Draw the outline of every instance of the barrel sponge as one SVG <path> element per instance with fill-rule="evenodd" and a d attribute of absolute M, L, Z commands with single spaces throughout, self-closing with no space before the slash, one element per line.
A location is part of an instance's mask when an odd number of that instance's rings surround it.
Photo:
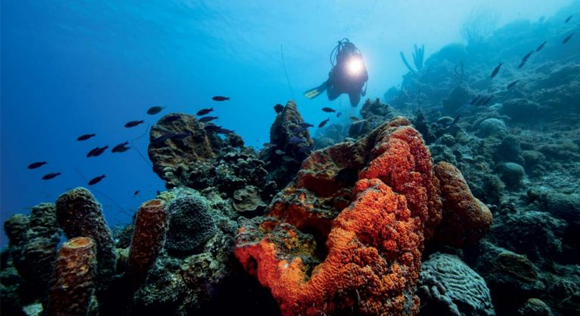
<path fill-rule="evenodd" d="M 92 238 L 96 244 L 97 251 L 98 271 L 99 280 L 105 280 L 114 273 L 116 257 L 114 247 L 114 240 L 111 232 L 106 223 L 102 213 L 101 206 L 87 189 L 80 187 L 64 193 L 56 200 L 56 210 L 57 220 L 67 237 L 71 238 L 83 236 Z"/>
<path fill-rule="evenodd" d="M 449 163 L 443 162 L 439 162 L 434 169 L 435 173 L 440 183 L 441 195 L 443 202 L 443 218 L 437 229 L 436 240 L 442 244 L 449 245 L 455 247 L 462 247 L 477 242 L 490 230 L 493 219 L 493 216 L 488 207 L 479 200 L 473 196 L 462 174 L 456 167 Z"/>
<path fill-rule="evenodd" d="M 77 237 L 71 239 L 62 245 L 58 253 L 55 270 L 55 278 L 49 294 L 49 301 L 46 316 L 83 316 L 88 314 L 95 288 L 96 246 L 92 239 L 87 237 Z"/>
<path fill-rule="evenodd" d="M 414 315 L 419 309 L 419 298 L 413 293 L 419 275 L 421 254 L 420 249 L 422 223 L 412 217 L 406 203 L 405 197 L 394 192 L 379 179 L 362 179 L 355 184 L 354 193 L 357 199 L 335 219 L 327 240 L 328 253 L 323 262 L 310 269 L 308 262 L 313 255 L 311 243 L 304 243 L 304 236 L 292 226 L 284 223 L 269 231 L 275 222 L 263 220 L 256 230 L 242 228 L 239 233 L 235 254 L 246 270 L 255 274 L 263 285 L 270 288 L 274 297 L 279 302 L 282 315 L 331 315 L 354 310 L 363 315 Z M 255 239 L 255 234 L 261 232 L 265 234 Z"/>
<path fill-rule="evenodd" d="M 210 206 L 207 200 L 196 192 L 196 194 L 180 196 L 174 199 L 168 204 L 167 209 L 169 220 L 166 243 L 165 247 L 170 254 L 177 255 L 188 255 L 192 254 L 208 241 L 218 231 L 210 212 Z"/>
<path fill-rule="evenodd" d="M 129 274 L 134 284 L 138 284 L 144 280 L 149 270 L 154 263 L 165 242 L 165 236 L 167 228 L 167 216 L 164 207 L 164 201 L 157 199 L 144 202 L 139 209 L 137 214 L 129 253 L 128 264 L 128 268 Z"/>
<path fill-rule="evenodd" d="M 421 275 L 418 287 L 422 305 L 422 313 L 437 315 L 452 315 L 459 316 L 463 315 L 486 316 L 494 316 L 495 312 L 493 307 L 489 289 L 486 284 L 485 280 L 456 256 L 447 254 L 437 253 L 430 256 L 428 260 L 422 264 Z"/>

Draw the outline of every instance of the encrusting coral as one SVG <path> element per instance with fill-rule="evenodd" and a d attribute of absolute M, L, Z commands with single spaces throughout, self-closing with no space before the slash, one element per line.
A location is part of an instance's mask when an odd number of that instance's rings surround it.
<path fill-rule="evenodd" d="M 235 254 L 246 270 L 256 275 L 261 284 L 271 289 L 274 298 L 278 301 L 283 315 L 367 314 L 378 315 L 415 315 L 418 311 L 420 301 L 414 293 L 420 270 L 424 239 L 433 237 L 442 218 L 442 210 L 438 180 L 434 175 L 429 152 L 420 135 L 405 118 L 396 118 L 355 143 L 343 143 L 314 153 L 304 162 L 295 182 L 282 191 L 274 200 L 266 217 L 241 222 L 236 245 Z M 453 200 L 458 203 L 452 210 L 464 211 L 463 200 Z M 459 196 L 473 198 L 468 190 Z"/>

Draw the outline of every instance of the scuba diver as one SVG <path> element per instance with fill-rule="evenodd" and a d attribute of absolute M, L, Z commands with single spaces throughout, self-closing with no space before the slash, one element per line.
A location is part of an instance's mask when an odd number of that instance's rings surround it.
<path fill-rule="evenodd" d="M 327 80 L 319 86 L 303 93 L 307 98 L 312 99 L 316 97 L 326 90 L 329 100 L 334 100 L 340 95 L 344 93 L 349 95 L 350 102 L 353 107 L 357 106 L 362 96 L 366 96 L 366 83 L 368 79 L 368 74 L 363 61 L 362 55 L 355 45 L 346 38 L 338 42 L 337 46 L 333 49 L 330 56 L 330 60 L 332 67 Z"/>

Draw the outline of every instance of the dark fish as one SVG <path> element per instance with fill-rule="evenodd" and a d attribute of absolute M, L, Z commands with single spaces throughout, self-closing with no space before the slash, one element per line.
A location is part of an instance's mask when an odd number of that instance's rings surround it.
<path fill-rule="evenodd" d="M 282 112 L 284 108 L 284 106 L 280 104 L 276 104 L 274 107 L 275 112 L 278 114 Z"/>
<path fill-rule="evenodd" d="M 212 125 L 206 125 L 204 128 L 205 131 L 212 132 L 216 132 L 220 130 L 221 128 L 220 126 Z"/>
<path fill-rule="evenodd" d="M 41 162 L 36 162 L 29 164 L 27 168 L 30 169 L 36 169 L 48 163 L 45 161 Z"/>
<path fill-rule="evenodd" d="M 96 178 L 91 179 L 88 183 L 88 185 L 94 185 L 98 183 L 106 177 L 107 176 L 103 174 L 103 175 L 95 177 Z"/>
<path fill-rule="evenodd" d="M 324 127 L 329 121 L 331 119 L 329 118 L 321 122 L 318 126 L 320 128 Z"/>
<path fill-rule="evenodd" d="M 523 61 L 519 64 L 518 69 L 520 69 L 526 64 L 527 60 L 521 60 Z"/>
<path fill-rule="evenodd" d="M 136 127 L 137 126 L 144 123 L 144 120 L 140 120 L 138 121 L 131 121 L 125 124 L 125 127 L 128 128 Z"/>
<path fill-rule="evenodd" d="M 342 114 L 342 112 L 338 112 L 336 115 L 337 118 L 341 116 Z"/>
<path fill-rule="evenodd" d="M 292 128 L 292 132 L 295 134 L 299 134 L 304 132 L 308 130 L 307 129 L 303 127 L 297 127 L 293 129 Z"/>
<path fill-rule="evenodd" d="M 217 130 L 217 133 L 222 134 L 230 134 L 234 133 L 234 131 L 229 129 L 223 128 L 219 128 L 221 129 Z"/>
<path fill-rule="evenodd" d="M 285 153 L 285 152 L 279 149 L 274 152 L 278 155 L 284 155 Z"/>
<path fill-rule="evenodd" d="M 357 170 L 350 168 L 346 168 L 341 170 L 340 170 L 336 176 L 335 177 L 335 183 L 336 183 L 343 186 L 354 186 L 354 185 L 358 179 L 358 174 Z"/>
<path fill-rule="evenodd" d="M 170 115 L 165 117 L 163 120 L 165 122 L 172 122 L 176 121 L 180 119 L 180 115 L 174 114 L 175 115 Z"/>
<path fill-rule="evenodd" d="M 289 144 L 295 145 L 303 142 L 307 140 L 306 139 L 301 137 L 293 136 L 288 141 Z"/>
<path fill-rule="evenodd" d="M 573 33 L 569 35 L 562 41 L 562 44 L 566 44 L 573 36 L 575 34 Z"/>
<path fill-rule="evenodd" d="M 86 157 L 95 157 L 99 156 L 105 152 L 108 147 L 109 146 L 104 146 L 106 147 L 97 147 L 93 149 L 87 153 Z"/>
<path fill-rule="evenodd" d="M 522 58 L 522 61 L 524 61 L 528 60 L 533 53 L 534 52 L 533 50 L 531 51 Z"/>
<path fill-rule="evenodd" d="M 154 115 L 160 113 L 164 108 L 159 106 L 156 106 L 149 108 L 146 113 L 150 115 Z"/>
<path fill-rule="evenodd" d="M 565 23 L 568 23 L 571 19 L 573 16 L 574 15 L 570 15 L 565 21 Z"/>
<path fill-rule="evenodd" d="M 358 122 L 360 119 L 358 117 L 352 116 L 349 118 L 354 122 Z"/>
<path fill-rule="evenodd" d="M 313 127 L 315 126 L 309 123 L 303 122 L 304 123 L 300 123 L 300 127 L 301 126 L 305 128 L 308 128 Z"/>
<path fill-rule="evenodd" d="M 323 106 L 322 111 L 330 113 L 335 112 L 337 111 L 333 109 L 328 107 L 324 107 Z"/>
<path fill-rule="evenodd" d="M 491 78 L 494 78 L 498 73 L 502 65 L 502 63 L 501 61 L 492 72 L 491 74 Z"/>
<path fill-rule="evenodd" d="M 205 116 L 207 117 L 203 117 L 199 119 L 199 121 L 205 123 L 210 122 L 219 118 L 216 116 Z"/>
<path fill-rule="evenodd" d="M 112 150 L 113 153 L 121 153 L 126 151 L 131 148 L 126 146 L 129 142 L 127 141 L 125 142 L 124 142 L 115 146 Z"/>
<path fill-rule="evenodd" d="M 173 134 L 171 133 L 166 133 L 158 137 L 153 139 L 152 142 L 152 143 L 157 144 L 163 143 L 164 142 L 169 139 L 170 139 Z"/>
<path fill-rule="evenodd" d="M 448 128 L 450 128 L 457 124 L 460 118 L 460 115 L 458 114 L 449 126 Z"/>
<path fill-rule="evenodd" d="M 211 108 L 207 108 L 200 110 L 196 113 L 198 115 L 196 116 L 201 116 L 206 115 L 213 111 L 215 109 Z"/>
<path fill-rule="evenodd" d="M 479 106 L 483 104 L 487 99 L 490 96 L 485 97 L 485 96 L 483 97 L 474 104 L 478 106 Z"/>
<path fill-rule="evenodd" d="M 485 100 L 481 105 L 486 105 L 493 99 L 493 95 L 491 95 L 486 99 Z"/>
<path fill-rule="evenodd" d="M 506 90 L 508 90 L 514 87 L 519 81 L 520 80 L 516 80 L 508 84 L 506 88 L 508 89 Z"/>
<path fill-rule="evenodd" d="M 548 41 L 545 41 L 537 47 L 536 52 L 538 52 L 543 49 L 545 45 L 547 42 Z"/>
<path fill-rule="evenodd" d="M 309 145 L 311 146 L 301 146 L 298 151 L 304 153 L 308 153 L 312 151 L 313 150 L 313 146 Z"/>
<path fill-rule="evenodd" d="M 230 98 L 229 97 L 219 96 L 215 96 L 211 98 L 213 99 L 211 100 L 218 101 L 223 101 L 230 100 Z"/>
<path fill-rule="evenodd" d="M 468 104 L 472 105 L 476 103 L 482 96 L 483 95 L 478 95 Z"/>
<path fill-rule="evenodd" d="M 134 193 L 134 196 L 137 196 L 140 192 L 140 190 L 136 190 Z"/>
<path fill-rule="evenodd" d="M 59 172 L 55 172 L 57 173 L 49 173 L 43 176 L 42 179 L 45 180 L 49 180 L 54 178 L 62 174 Z"/>
<path fill-rule="evenodd" d="M 186 138 L 190 136 L 191 136 L 191 132 L 179 132 L 181 133 L 176 133 L 171 135 L 171 139 L 174 140 L 181 140 Z"/>
<path fill-rule="evenodd" d="M 86 134 L 79 136 L 77 139 L 77 141 L 84 141 L 89 139 L 97 135 L 95 134 Z"/>

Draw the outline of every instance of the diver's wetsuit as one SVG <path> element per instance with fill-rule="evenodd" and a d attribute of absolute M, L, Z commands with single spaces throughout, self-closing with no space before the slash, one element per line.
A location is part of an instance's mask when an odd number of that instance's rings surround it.
<path fill-rule="evenodd" d="M 335 100 L 340 94 L 345 93 L 349 95 L 350 102 L 352 106 L 357 106 L 361 98 L 367 91 L 362 89 L 368 79 L 368 74 L 364 63 L 360 73 L 354 74 L 348 72 L 348 63 L 351 58 L 360 58 L 362 63 L 362 56 L 356 47 L 347 39 L 343 39 L 335 48 L 332 53 L 336 52 L 336 65 L 331 61 L 334 67 L 330 71 L 328 80 L 318 87 L 308 91 L 304 94 L 310 98 L 314 98 L 326 90 L 329 100 Z"/>

